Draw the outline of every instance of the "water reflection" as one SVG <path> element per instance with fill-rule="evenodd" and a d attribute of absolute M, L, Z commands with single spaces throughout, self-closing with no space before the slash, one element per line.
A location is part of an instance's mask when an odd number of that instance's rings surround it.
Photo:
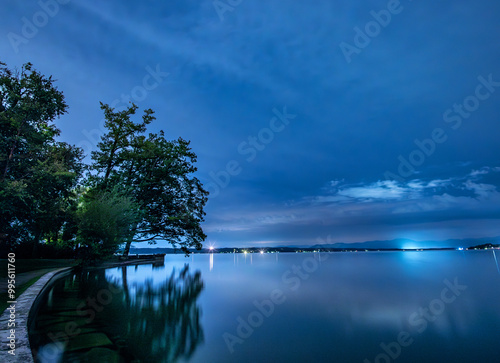
<path fill-rule="evenodd" d="M 30 330 L 30 341 L 38 362 L 94 361 L 119 362 L 174 362 L 180 359 L 189 359 L 204 340 L 204 335 L 200 320 L 201 310 L 197 303 L 204 286 L 200 271 L 192 272 L 187 264 L 182 268 L 173 270 L 170 276 L 157 285 L 150 280 L 129 284 L 128 271 L 135 272 L 125 267 L 121 268 L 121 278 L 106 276 L 105 270 L 81 272 L 58 281 L 45 296 Z"/>
<path fill-rule="evenodd" d="M 500 270 L 498 264 L 495 252 L 496 251 L 492 250 L 496 266 L 497 270 L 499 273 L 500 275 Z"/>
<path fill-rule="evenodd" d="M 48 309 L 36 319 L 39 344 L 34 346 L 46 352 L 57 352 L 47 334 L 55 334 L 65 347 L 60 351 L 64 361 L 94 362 L 154 362 L 171 361 L 195 363 L 314 362 L 452 362 L 493 362 L 498 360 L 500 313 L 498 302 L 500 298 L 498 265 L 496 251 L 368 252 L 364 253 L 278 254 L 197 254 L 188 258 L 190 268 L 185 267 L 186 258 L 182 255 L 168 255 L 164 267 L 157 268 L 150 265 L 132 266 L 72 276 L 46 296 Z M 397 359 L 390 359 L 382 344 L 401 350 Z M 401 333 L 413 343 L 398 346 Z M 63 339 L 59 334 L 68 334 L 79 329 L 78 335 Z M 44 362 L 61 362 L 55 353 L 53 359 Z M 76 328 L 66 324 L 68 320 L 76 323 Z"/>

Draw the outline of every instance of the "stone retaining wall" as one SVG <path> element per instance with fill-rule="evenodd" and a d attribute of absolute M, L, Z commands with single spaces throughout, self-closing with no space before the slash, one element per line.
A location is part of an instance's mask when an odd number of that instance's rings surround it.
<path fill-rule="evenodd" d="M 8 307 L 0 317 L 0 337 L 1 341 L 0 354 L 0 361 L 6 363 L 15 363 L 19 362 L 28 363 L 33 363 L 33 359 L 28 336 L 28 319 L 30 311 L 37 297 L 42 290 L 56 274 L 72 269 L 71 267 L 55 270 L 45 274 L 35 283 L 26 290 L 22 295 L 18 297 L 15 306 L 15 327 L 9 328 L 8 324 L 11 317 L 11 312 Z M 9 346 L 10 341 L 11 329 L 15 329 L 15 355 L 10 354 L 11 349 Z"/>

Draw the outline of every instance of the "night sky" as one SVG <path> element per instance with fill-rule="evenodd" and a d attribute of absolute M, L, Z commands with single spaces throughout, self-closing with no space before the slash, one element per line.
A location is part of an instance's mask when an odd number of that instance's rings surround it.
<path fill-rule="evenodd" d="M 165 130 L 168 139 L 187 138 L 198 157 L 197 176 L 211 193 L 204 225 L 208 243 L 218 246 L 310 245 L 319 241 L 342 242 L 403 238 L 422 240 L 500 236 L 500 3 L 492 0 L 398 1 L 203 0 L 135 1 L 56 0 L 26 1 L 6 0 L 2 5 L 0 59 L 13 69 L 29 61 L 43 74 L 54 76 L 69 105 L 69 113 L 57 121 L 62 140 L 83 147 L 86 154 L 95 149 L 103 117 L 99 100 L 122 110 L 129 101 L 135 102 L 141 110 L 152 107 L 157 117 L 149 131 Z"/>

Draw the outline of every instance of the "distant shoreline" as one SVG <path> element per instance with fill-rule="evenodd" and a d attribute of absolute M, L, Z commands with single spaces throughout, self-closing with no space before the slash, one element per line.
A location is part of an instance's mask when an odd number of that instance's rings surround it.
<path fill-rule="evenodd" d="M 318 247 L 318 246 L 308 248 L 292 247 L 271 247 L 259 248 L 255 247 L 241 248 L 242 247 L 234 248 L 229 247 L 217 248 L 204 248 L 200 250 L 190 250 L 190 253 L 199 254 L 222 253 L 251 253 L 255 254 L 274 253 L 300 253 L 335 252 L 412 252 L 435 251 L 458 251 L 500 249 L 500 245 L 486 244 L 468 247 L 448 247 L 426 248 L 345 248 Z M 136 248 L 130 250 L 129 255 L 176 254 L 183 254 L 182 250 L 171 248 Z"/>

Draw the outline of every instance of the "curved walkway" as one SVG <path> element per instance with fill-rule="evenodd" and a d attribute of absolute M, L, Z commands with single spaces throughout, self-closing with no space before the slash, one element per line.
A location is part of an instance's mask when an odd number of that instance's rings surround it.
<path fill-rule="evenodd" d="M 15 280 L 16 285 L 16 289 L 20 286 L 28 282 L 34 278 L 40 276 L 41 276 L 49 272 L 54 271 L 54 268 L 44 268 L 46 269 L 34 270 L 25 272 L 17 274 L 16 275 Z M 0 292 L 7 292 L 8 288 L 8 279 L 9 278 L 5 277 L 4 278 L 0 278 Z"/>
<path fill-rule="evenodd" d="M 25 291 L 22 295 L 17 298 L 17 303 L 13 304 L 16 310 L 11 318 L 11 305 L 4 311 L 0 318 L 0 335 L 1 339 L 0 356 L 0 361 L 7 363 L 24 362 L 29 363 L 33 363 L 33 359 L 28 336 L 28 319 L 31 308 L 36 298 L 40 292 L 53 276 L 62 272 L 72 269 L 72 266 L 51 271 L 47 273 Z M 11 329 L 14 329 L 15 345 L 14 355 L 11 354 L 12 350 L 9 346 L 10 343 Z M 15 327 L 9 327 L 9 322 L 15 322 Z"/>

